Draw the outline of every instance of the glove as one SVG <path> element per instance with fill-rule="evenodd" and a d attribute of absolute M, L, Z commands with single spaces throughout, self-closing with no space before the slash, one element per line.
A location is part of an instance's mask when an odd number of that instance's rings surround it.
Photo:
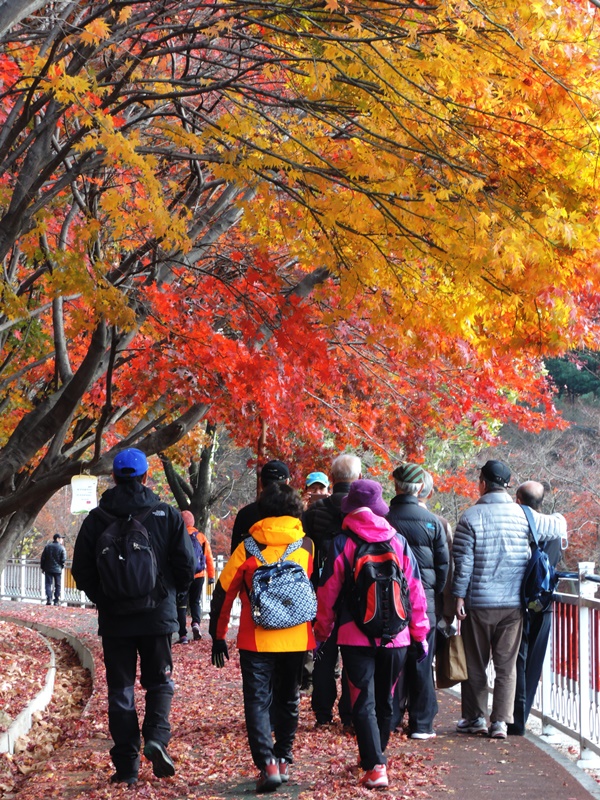
<path fill-rule="evenodd" d="M 426 640 L 421 641 L 423 642 L 415 642 L 416 661 L 420 664 L 427 658 L 429 650 L 428 644 Z"/>
<path fill-rule="evenodd" d="M 213 640 L 211 657 L 212 665 L 218 668 L 223 668 L 225 665 L 225 659 L 229 660 L 229 655 L 226 640 L 215 639 L 217 640 Z"/>
<path fill-rule="evenodd" d="M 215 581 L 214 578 L 209 578 L 208 581 L 208 585 L 214 585 Z"/>

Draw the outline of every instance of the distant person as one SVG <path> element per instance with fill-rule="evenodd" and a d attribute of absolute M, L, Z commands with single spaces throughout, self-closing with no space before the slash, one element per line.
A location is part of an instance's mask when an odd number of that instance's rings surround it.
<path fill-rule="evenodd" d="M 315 542 L 316 556 L 315 586 L 319 581 L 319 576 L 323 570 L 331 544 L 335 536 L 342 531 L 343 514 L 342 503 L 353 482 L 360 478 L 362 469 L 361 460 L 354 454 L 341 454 L 334 459 L 331 466 L 331 474 L 333 485 L 332 494 L 313 503 L 303 514 L 302 522 L 305 533 Z M 333 713 L 337 697 L 337 681 L 339 658 L 339 652 L 335 629 L 320 649 L 313 667 L 311 705 L 316 721 L 316 727 L 333 724 Z M 352 727 L 352 719 L 349 692 L 345 676 L 342 671 L 341 692 L 338 709 L 342 724 L 349 733 Z"/>
<path fill-rule="evenodd" d="M 368 789 L 387 788 L 388 782 L 385 751 L 390 737 L 393 692 L 403 667 L 411 639 L 415 644 L 420 659 L 426 656 L 429 625 L 426 610 L 427 604 L 414 555 L 406 541 L 384 518 L 389 509 L 382 498 L 382 487 L 378 482 L 360 479 L 353 482 L 341 506 L 344 517 L 343 530 L 333 541 L 318 591 L 318 607 L 314 633 L 318 642 L 325 642 L 335 629 L 351 691 L 352 716 L 363 773 L 359 780 L 360 785 Z M 412 610 L 409 624 L 386 643 L 381 638 L 371 637 L 358 626 L 352 608 L 350 589 L 353 585 L 353 571 L 357 549 L 361 541 L 390 543 L 406 578 Z"/>
<path fill-rule="evenodd" d="M 135 448 L 128 448 L 117 454 L 113 463 L 114 486 L 102 494 L 98 508 L 92 510 L 82 524 L 75 544 L 72 571 L 77 586 L 98 608 L 98 632 L 101 636 L 108 691 L 109 730 L 114 743 L 110 751 L 115 770 L 110 783 L 135 784 L 138 779 L 141 739 L 135 699 L 135 692 L 138 655 L 140 663 L 140 681 L 145 693 L 145 710 L 141 733 L 145 742 L 143 754 L 152 764 L 154 775 L 159 778 L 175 775 L 175 767 L 167 751 L 171 735 L 169 718 L 174 690 L 171 645 L 172 635 L 177 629 L 176 592 L 187 591 L 194 575 L 195 557 L 180 511 L 163 502 L 146 485 L 148 465 L 145 453 Z M 101 583 L 97 559 L 97 541 L 115 516 L 125 521 L 132 516 L 141 519 L 149 534 L 160 578 L 149 596 L 138 599 L 148 607 L 143 610 L 122 614 L 124 601 L 107 596 Z M 139 601 L 135 600 L 130 605 L 137 606 Z"/>
<path fill-rule="evenodd" d="M 243 507 L 239 510 L 234 521 L 231 540 L 231 553 L 233 553 L 237 547 L 249 534 L 250 528 L 263 517 L 260 508 L 258 499 Z M 289 484 L 290 476 L 288 467 L 282 462 L 278 460 L 272 460 L 263 465 L 260 475 L 261 492 L 270 484 L 281 482 Z"/>
<path fill-rule="evenodd" d="M 525 609 L 523 631 L 517 662 L 517 673 L 514 712 L 514 720 L 508 727 L 508 735 L 524 735 L 527 722 L 541 676 L 546 651 L 551 627 L 552 613 L 552 605 L 547 610 L 537 613 Z M 567 526 L 565 518 L 559 513 L 547 515 L 541 513 L 545 490 L 543 484 L 536 481 L 527 481 L 519 486 L 516 491 L 516 502 L 522 506 L 527 506 L 533 510 L 538 534 L 554 533 L 561 537 L 540 541 L 539 547 L 545 551 L 553 567 L 557 566 L 562 554 L 562 539 L 567 539 Z"/>
<path fill-rule="evenodd" d="M 46 606 L 52 605 L 52 597 L 54 592 L 54 605 L 60 605 L 62 571 L 65 566 L 67 555 L 65 547 L 63 545 L 63 537 L 59 534 L 54 534 L 53 541 L 46 544 L 41 555 L 40 565 L 41 569 L 45 576 L 45 582 Z"/>
<path fill-rule="evenodd" d="M 305 509 L 309 508 L 313 503 L 322 498 L 329 496 L 329 480 L 326 474 L 322 472 L 316 471 L 309 474 L 306 479 L 305 484 L 305 488 L 303 498 Z"/>
<path fill-rule="evenodd" d="M 246 728 L 252 759 L 259 771 L 256 789 L 258 793 L 273 791 L 289 780 L 289 770 L 293 760 L 292 751 L 299 719 L 299 688 L 305 653 L 315 647 L 311 620 L 285 629 L 266 629 L 256 624 L 252 616 L 249 596 L 255 571 L 262 565 L 259 559 L 247 552 L 245 544 L 240 543 L 220 574 L 212 597 L 209 631 L 212 638 L 212 664 L 221 669 L 229 657 L 226 639 L 233 602 L 238 596 L 241 601 L 241 612 L 237 640 L 242 676 Z M 263 518 L 252 526 L 250 533 L 267 563 L 275 562 L 283 556 L 289 545 L 300 543 L 285 559 L 300 564 L 309 579 L 313 568 L 314 544 L 304 534 L 300 520 L 303 508 L 301 496 L 282 480 L 265 487 L 258 501 Z"/>
<path fill-rule="evenodd" d="M 205 577 L 208 576 L 208 585 L 214 584 L 215 576 L 215 566 L 210 543 L 205 535 L 196 528 L 193 513 L 187 509 L 181 513 L 189 535 L 195 538 L 200 546 L 205 562 L 204 568 L 196 572 L 188 592 L 177 595 L 177 609 L 179 628 L 179 638 L 176 644 L 188 644 L 189 640 L 187 636 L 187 609 L 189 605 L 192 622 L 192 634 L 194 642 L 202 639 L 201 626 L 201 601 Z"/>
<path fill-rule="evenodd" d="M 523 619 L 521 587 L 529 554 L 529 526 L 523 512 L 507 492 L 511 475 L 507 465 L 497 460 L 489 460 L 481 468 L 479 478 L 480 497 L 476 504 L 466 510 L 458 521 L 453 544 L 454 573 L 452 589 L 466 654 L 468 679 L 461 683 L 462 717 L 456 725 L 457 732 L 471 734 L 486 733 L 492 738 L 505 739 L 509 725 L 513 720 L 516 685 L 516 663 L 522 637 Z M 486 720 L 488 705 L 488 686 L 487 669 L 491 656 L 494 664 L 495 676 L 489 729 Z"/>
<path fill-rule="evenodd" d="M 403 676 L 397 692 L 405 694 L 408 711 L 409 737 L 415 739 L 429 739 L 436 736 L 433 725 L 438 708 L 432 665 L 435 649 L 435 640 L 438 617 L 438 598 L 442 595 L 446 582 L 449 566 L 449 554 L 446 534 L 440 520 L 419 502 L 418 495 L 425 481 L 425 472 L 421 466 L 413 463 L 403 463 L 394 469 L 392 476 L 396 494 L 392 500 L 386 519 L 407 541 L 418 563 L 420 577 L 427 601 L 427 612 L 430 628 L 427 635 L 428 655 L 422 659 L 414 644 L 409 646 Z M 393 728 L 398 726 L 400 719 L 393 719 Z M 399 696 L 398 711 L 399 717 L 402 700 Z"/>

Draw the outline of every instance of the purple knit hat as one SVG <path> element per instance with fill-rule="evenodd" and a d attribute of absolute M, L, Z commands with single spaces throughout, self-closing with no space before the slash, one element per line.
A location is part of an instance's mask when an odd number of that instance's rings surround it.
<path fill-rule="evenodd" d="M 389 508 L 382 498 L 382 486 L 375 481 L 364 479 L 359 479 L 352 482 L 348 494 L 341 500 L 341 510 L 345 515 L 357 509 L 363 507 L 367 507 L 375 514 L 383 517 L 388 513 Z"/>

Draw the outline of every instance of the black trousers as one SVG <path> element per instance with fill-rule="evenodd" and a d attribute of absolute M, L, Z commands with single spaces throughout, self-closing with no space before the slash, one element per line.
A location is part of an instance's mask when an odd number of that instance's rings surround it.
<path fill-rule="evenodd" d="M 187 594 L 177 595 L 177 612 L 179 628 L 179 637 L 185 636 L 187 632 L 187 609 L 189 604 L 192 621 L 192 624 L 200 624 L 201 620 L 201 612 L 200 603 L 204 581 L 204 577 L 194 578 Z"/>
<path fill-rule="evenodd" d="M 352 708 L 352 717 L 358 745 L 361 765 L 364 770 L 371 770 L 376 764 L 386 764 L 385 750 L 387 746 L 391 730 L 393 696 L 399 676 L 404 666 L 407 648 L 372 647 L 341 645 L 341 652 L 347 675 Z"/>
<path fill-rule="evenodd" d="M 552 613 L 551 609 L 545 612 L 539 613 L 525 612 L 524 617 L 523 633 L 516 666 L 517 676 L 513 724 L 509 726 L 509 732 L 516 734 L 524 734 L 526 724 L 535 696 L 541 675 L 551 627 Z"/>
<path fill-rule="evenodd" d="M 255 765 L 261 770 L 270 759 L 284 760 L 293 763 L 292 749 L 298 724 L 299 710 L 299 691 L 305 652 L 259 652 L 239 650 L 243 686 L 244 709 L 247 733 L 251 754 Z"/>
<path fill-rule="evenodd" d="M 153 636 L 125 637 L 102 636 L 102 643 L 108 691 L 108 706 L 109 730 L 114 743 L 110 751 L 111 757 L 117 771 L 122 776 L 137 775 L 139 767 L 141 739 L 134 694 L 138 654 L 140 662 L 140 682 L 145 691 L 145 709 L 141 732 L 144 740 L 156 740 L 165 746 L 169 743 L 171 732 L 169 718 L 174 688 L 172 678 L 171 633 Z"/>
<path fill-rule="evenodd" d="M 54 603 L 58 604 L 60 599 L 61 589 L 61 581 L 62 573 L 51 573 L 47 572 L 45 575 L 45 590 L 47 602 L 52 602 L 53 589 L 54 591 Z"/>
<path fill-rule="evenodd" d="M 433 658 L 435 654 L 436 629 L 434 624 L 427 635 L 429 651 L 427 656 L 421 663 L 417 663 L 417 654 L 415 645 L 408 646 L 405 666 L 398 682 L 394 696 L 394 708 L 392 720 L 392 730 L 400 726 L 405 709 L 408 709 L 409 733 L 428 733 L 433 731 L 433 721 L 438 712 L 438 705 L 433 674 Z"/>
<path fill-rule="evenodd" d="M 317 723 L 327 723 L 333 721 L 333 712 L 337 697 L 337 689 L 336 670 L 339 653 L 339 648 L 337 644 L 337 626 L 326 642 L 322 645 L 314 662 L 312 678 L 313 687 L 311 698 L 311 707 L 315 715 Z M 341 721 L 345 725 L 350 725 L 352 721 L 351 707 L 345 670 L 342 670 L 341 687 L 341 694 L 338 705 L 338 709 Z"/>

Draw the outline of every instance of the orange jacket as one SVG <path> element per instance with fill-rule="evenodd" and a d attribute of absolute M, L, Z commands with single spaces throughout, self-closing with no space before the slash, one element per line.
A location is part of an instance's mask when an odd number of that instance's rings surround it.
<path fill-rule="evenodd" d="M 194 576 L 194 578 L 198 578 L 203 577 L 207 574 L 208 579 L 214 581 L 215 577 L 215 568 L 214 561 L 210 544 L 204 533 L 200 532 L 193 526 L 187 526 L 188 532 L 191 536 L 195 531 L 196 537 L 202 547 L 203 548 L 206 560 L 206 570 L 198 572 Z"/>
<path fill-rule="evenodd" d="M 226 639 L 232 605 L 239 594 L 242 607 L 237 642 L 238 648 L 258 652 L 286 652 L 314 650 L 315 644 L 311 621 L 285 629 L 268 630 L 256 625 L 252 618 L 249 596 L 254 572 L 260 564 L 257 558 L 247 554 L 243 541 L 235 550 L 221 573 L 214 590 L 212 599 L 209 632 L 213 639 Z M 304 535 L 300 520 L 289 516 L 265 518 L 252 526 L 250 532 L 259 545 L 266 562 L 271 563 L 279 559 L 289 544 L 302 538 L 302 546 L 293 552 L 288 558 L 299 563 L 310 578 L 313 568 L 314 543 Z"/>

